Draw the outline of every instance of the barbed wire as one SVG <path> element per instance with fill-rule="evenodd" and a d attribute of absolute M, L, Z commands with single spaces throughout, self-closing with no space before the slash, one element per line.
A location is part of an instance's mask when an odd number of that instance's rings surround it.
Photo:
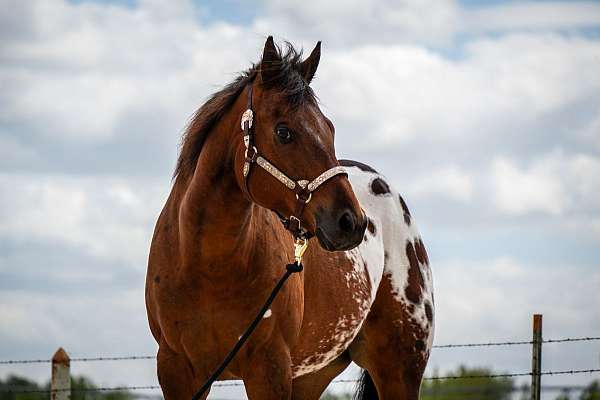
<path fill-rule="evenodd" d="M 531 376 L 534 374 L 531 372 L 524 372 L 522 373 L 503 373 L 499 374 L 477 375 L 444 376 L 438 376 L 428 377 L 422 378 L 425 380 L 451 380 L 466 379 L 489 378 L 505 378 L 514 377 Z M 563 375 L 578 374 L 600 372 L 600 368 L 598 369 L 561 370 L 555 371 L 543 371 L 538 374 L 540 375 Z"/>
<path fill-rule="evenodd" d="M 480 386 L 456 387 L 424 387 L 421 389 L 421 393 L 430 395 L 456 393 L 476 393 L 485 391 L 489 391 L 490 387 L 485 385 Z M 541 391 L 561 391 L 565 392 L 570 391 L 580 391 L 589 390 L 591 386 L 579 385 L 541 385 Z M 503 387 L 499 390 L 505 391 L 518 392 L 530 392 L 531 387 L 527 385 L 514 385 L 507 387 Z M 592 389 L 591 393 L 597 393 Z"/>
<path fill-rule="evenodd" d="M 84 362 L 105 361 L 111 361 L 134 360 L 139 360 L 156 359 L 156 356 L 152 355 L 143 355 L 137 356 L 110 356 L 102 357 L 104 356 L 96 357 L 85 357 L 71 358 L 70 361 L 73 362 Z"/>
<path fill-rule="evenodd" d="M 472 347 L 483 347 L 500 346 L 523 345 L 528 344 L 532 344 L 532 341 L 508 341 L 504 342 L 496 342 L 476 343 L 454 344 L 433 345 L 432 348 L 437 349 L 451 348 Z"/>
<path fill-rule="evenodd" d="M 70 362 L 83 362 L 106 361 L 112 361 L 135 360 L 143 360 L 154 359 L 157 357 L 153 355 L 135 355 L 131 356 L 109 356 L 87 357 L 80 357 L 70 358 Z M 53 360 L 49 359 L 30 359 L 28 360 L 0 360 L 0 365 L 19 364 L 49 363 Z"/>
<path fill-rule="evenodd" d="M 527 341 L 514 341 L 492 342 L 473 343 L 457 344 L 451 344 L 437 345 L 431 346 L 434 348 L 449 348 L 472 347 L 480 347 L 501 346 L 524 345 L 529 345 L 534 343 L 531 339 Z M 575 342 L 586 341 L 595 341 L 600 340 L 600 337 L 577 337 L 575 338 L 571 338 L 549 339 L 542 340 L 542 343 L 548 343 L 546 344 L 555 343 Z"/>
<path fill-rule="evenodd" d="M 0 390 L 0 393 L 19 394 L 44 393 L 53 393 L 69 391 L 70 392 L 96 392 L 119 391 L 151 390 L 156 390 L 161 388 L 157 385 L 141 385 L 139 386 L 124 386 L 106 387 L 84 388 L 60 389 L 27 389 L 21 390 L 12 388 L 8 390 Z M 244 384 L 239 383 L 240 386 Z"/>
<path fill-rule="evenodd" d="M 9 393 L 13 394 L 22 393 L 47 393 L 68 391 L 75 392 L 94 392 L 117 391 L 154 390 L 160 389 L 159 385 L 146 385 L 142 386 L 127 386 L 105 387 L 89 388 L 67 389 L 28 389 L 20 390 L 16 388 L 5 390 L 0 390 L 0 393 Z M 479 379 L 488 378 L 492 379 L 499 378 L 507 378 L 527 376 L 531 376 L 533 372 L 523 372 L 521 373 L 512 373 L 477 375 L 459 375 L 439 376 L 425 377 L 424 380 L 450 380 L 473 379 Z M 567 375 L 589 373 L 600 372 L 600 368 L 596 369 L 590 369 L 546 371 L 542 371 L 539 375 Z M 243 386 L 243 383 L 239 381 L 233 382 L 218 382 L 212 385 L 214 387 L 234 387 Z M 332 384 L 347 383 L 357 383 L 358 379 L 339 379 L 331 382 Z"/>
<path fill-rule="evenodd" d="M 26 359 L 24 360 L 0 360 L 0 365 L 22 364 L 28 364 L 45 363 L 49 363 L 52 361 L 49 359 Z"/>
<path fill-rule="evenodd" d="M 573 338 L 553 339 L 544 340 L 541 342 L 546 343 L 559 343 L 568 342 L 589 341 L 595 341 L 600 340 L 600 337 L 582 337 L 578 338 Z"/>
<path fill-rule="evenodd" d="M 530 340 L 528 341 L 514 341 L 492 342 L 435 345 L 431 347 L 435 349 L 457 348 L 480 347 L 506 346 L 519 345 L 529 345 L 534 343 Z M 70 359 L 71 362 L 89 362 L 112 361 L 137 360 L 148 360 L 157 358 L 153 355 L 133 355 L 129 356 L 108 356 L 86 357 L 75 357 Z M 0 365 L 25 364 L 50 363 L 52 359 L 9 359 L 5 360 L 0 360 Z M 595 341 L 600 340 L 600 337 L 577 337 L 573 338 L 546 339 L 541 342 L 546 344 L 557 343 L 591 341 Z"/>

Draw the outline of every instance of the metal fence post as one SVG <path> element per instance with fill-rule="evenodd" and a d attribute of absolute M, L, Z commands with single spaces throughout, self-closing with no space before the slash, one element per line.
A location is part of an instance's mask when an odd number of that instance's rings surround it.
<path fill-rule="evenodd" d="M 542 353 L 542 314 L 533 314 L 533 329 L 532 352 L 532 357 L 531 400 L 540 400 L 541 388 L 541 375 Z"/>
<path fill-rule="evenodd" d="M 70 362 L 70 359 L 68 355 L 61 346 L 55 353 L 52 358 L 52 367 L 51 390 L 51 400 L 70 400 L 71 396 Z"/>

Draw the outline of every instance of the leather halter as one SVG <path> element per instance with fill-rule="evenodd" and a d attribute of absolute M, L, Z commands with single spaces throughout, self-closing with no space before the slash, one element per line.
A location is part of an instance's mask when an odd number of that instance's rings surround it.
<path fill-rule="evenodd" d="M 312 197 L 312 193 L 325 182 L 334 177 L 341 174 L 347 175 L 345 168 L 341 166 L 335 166 L 325 171 L 312 181 L 304 180 L 300 180 L 296 181 L 289 177 L 265 158 L 259 154 L 254 142 L 254 131 L 253 126 L 254 114 L 252 106 L 253 88 L 252 83 L 248 83 L 247 110 L 242 114 L 241 121 L 241 128 L 244 134 L 243 138 L 245 147 L 245 159 L 243 167 L 244 185 L 244 189 L 249 198 L 252 200 L 249 189 L 249 182 L 251 167 L 255 164 L 262 168 L 290 190 L 294 191 L 297 199 L 294 213 L 287 218 L 276 211 L 275 212 L 279 217 L 285 228 L 291 232 L 296 239 L 308 239 L 313 236 L 311 232 L 302 227 L 300 219 L 305 207 L 310 201 Z"/>

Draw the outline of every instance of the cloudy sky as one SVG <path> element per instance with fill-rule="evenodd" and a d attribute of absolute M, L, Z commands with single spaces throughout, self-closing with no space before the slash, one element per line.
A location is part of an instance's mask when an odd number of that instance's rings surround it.
<path fill-rule="evenodd" d="M 169 191 L 181 132 L 195 108 L 259 57 L 267 34 L 310 50 L 317 40 L 323 40 L 321 64 L 313 85 L 325 111 L 336 124 L 338 157 L 357 159 L 377 167 L 403 194 L 421 228 L 432 259 L 436 289 L 437 344 L 530 338 L 531 313 L 544 313 L 546 338 L 600 335 L 600 3 L 564 1 L 405 0 L 401 1 L 194 1 L 124 0 L 120 1 L 0 0 L 0 358 L 47 358 L 61 345 L 73 356 L 152 354 L 157 350 L 146 324 L 143 291 L 147 253 L 154 222 Z M 501 371 L 524 372 L 530 367 L 528 347 L 434 352 L 429 367 L 444 372 L 461 363 L 489 366 Z M 156 385 L 154 362 L 73 364 L 74 373 L 87 373 L 101 384 Z M 543 369 L 600 368 L 600 344 L 546 345 Z M 49 374 L 48 366 L 0 367 L 0 376 L 14 370 L 43 381 Z M 548 384 L 585 383 L 593 377 L 586 375 L 543 379 Z M 236 398 L 237 392 L 215 391 L 215 397 Z"/>

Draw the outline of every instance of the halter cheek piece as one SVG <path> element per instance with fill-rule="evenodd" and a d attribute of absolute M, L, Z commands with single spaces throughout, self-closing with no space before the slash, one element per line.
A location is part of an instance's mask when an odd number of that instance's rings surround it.
<path fill-rule="evenodd" d="M 309 231 L 302 227 L 300 219 L 305 207 L 310 201 L 312 197 L 312 193 L 325 182 L 338 175 L 348 175 L 343 166 L 335 166 L 322 173 L 312 181 L 304 180 L 300 180 L 296 181 L 290 178 L 265 158 L 259 154 L 254 142 L 254 136 L 253 121 L 254 113 L 252 107 L 252 97 L 253 91 L 251 82 L 248 87 L 247 110 L 242 114 L 241 121 L 241 128 L 244 134 L 243 138 L 245 147 L 245 159 L 243 167 L 244 185 L 244 189 L 249 198 L 252 199 L 249 190 L 249 180 L 251 171 L 251 167 L 255 164 L 262 168 L 280 182 L 288 189 L 294 191 L 297 199 L 294 213 L 287 218 L 276 211 L 275 211 L 286 229 L 292 233 L 296 239 L 309 239 L 312 235 Z"/>

